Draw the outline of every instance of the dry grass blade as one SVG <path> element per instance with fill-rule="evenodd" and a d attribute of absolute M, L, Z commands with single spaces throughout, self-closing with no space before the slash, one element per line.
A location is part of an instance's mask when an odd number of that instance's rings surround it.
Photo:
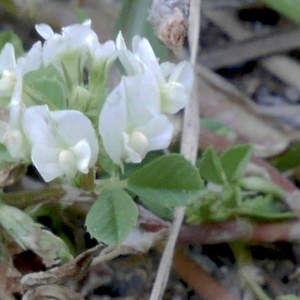
<path fill-rule="evenodd" d="M 185 207 L 178 207 L 175 211 L 174 221 L 170 229 L 170 235 L 163 253 L 154 285 L 150 298 L 150 300 L 156 300 L 161 299 L 165 290 L 169 275 L 173 258 L 175 245 L 185 212 Z M 197 95 L 197 85 L 195 82 L 193 91 L 188 105 L 185 110 L 184 117 L 183 130 L 181 144 L 181 153 L 189 160 L 193 163 L 195 163 L 198 150 L 199 126 L 199 109 L 198 107 L 199 103 Z M 201 0 L 190 0 L 190 27 L 188 35 L 189 35 L 189 40 L 191 51 L 191 63 L 195 65 L 198 49 L 198 42 L 200 26 L 200 12 Z"/>

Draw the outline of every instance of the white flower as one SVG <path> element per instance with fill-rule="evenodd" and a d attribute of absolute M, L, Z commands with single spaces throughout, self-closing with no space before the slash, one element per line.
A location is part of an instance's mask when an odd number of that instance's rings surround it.
<path fill-rule="evenodd" d="M 33 106 L 26 109 L 23 118 L 23 125 L 24 131 L 31 143 L 32 148 L 31 157 L 33 163 L 45 181 L 48 182 L 56 178 L 64 175 L 69 178 L 72 178 L 79 172 L 87 174 L 89 169 L 95 164 L 98 154 L 98 142 L 95 131 L 90 121 L 85 115 L 78 111 L 49 111 L 47 105 L 41 106 Z"/>
<path fill-rule="evenodd" d="M 110 65 L 114 62 L 117 57 L 117 53 L 115 44 L 114 42 L 110 40 L 103 44 L 98 43 L 94 43 L 93 45 L 89 47 L 90 54 L 92 58 L 92 63 L 94 68 L 98 68 L 102 67 L 103 64 Z"/>
<path fill-rule="evenodd" d="M 18 159 L 23 159 L 28 160 L 30 157 L 30 146 L 26 137 L 24 134 L 22 127 L 22 122 L 23 112 L 25 108 L 22 102 L 16 102 L 10 106 L 10 111 L 9 122 L 7 123 L 1 120 L 0 121 L 0 142 L 5 145 L 11 157 Z"/>
<path fill-rule="evenodd" d="M 5 45 L 0 55 L 0 97 L 11 97 L 14 93 L 16 86 L 17 86 L 18 91 L 16 92 L 19 96 L 22 91 L 22 86 L 23 76 L 31 71 L 35 70 L 39 68 L 41 64 L 41 59 L 42 47 L 40 42 L 36 42 L 30 50 L 25 56 L 20 58 L 16 61 L 14 49 L 12 44 L 8 43 Z"/>
<path fill-rule="evenodd" d="M 117 57 L 117 53 L 114 41 L 108 41 L 105 44 L 95 43 L 89 48 L 90 63 L 89 61 L 89 90 L 95 97 L 96 102 L 99 103 L 99 98 L 101 98 L 101 94 L 104 90 L 110 68 L 113 63 Z"/>
<path fill-rule="evenodd" d="M 103 142 L 105 148 L 112 160 L 117 164 L 121 166 L 125 162 L 140 163 L 148 151 L 162 149 L 168 147 L 172 136 L 173 126 L 165 115 L 160 115 L 159 91 L 154 77 L 151 72 L 145 72 L 129 77 L 123 77 L 120 83 L 107 98 L 100 115 L 99 125 L 99 129 Z"/>
<path fill-rule="evenodd" d="M 194 78 L 193 70 L 191 64 L 188 62 L 182 62 L 177 65 L 166 63 L 160 65 L 148 40 L 144 38 L 143 39 L 136 35 L 133 40 L 133 48 L 131 53 L 127 48 L 121 33 L 120 32 L 117 38 L 116 45 L 121 63 L 122 63 L 128 75 L 133 75 L 142 72 L 146 69 L 151 70 L 155 77 L 160 90 L 161 112 L 163 113 L 174 114 L 186 106 L 192 89 Z"/>
<path fill-rule="evenodd" d="M 82 24 L 75 24 L 62 28 L 62 35 L 54 33 L 50 26 L 43 24 L 36 25 L 37 32 L 46 40 L 43 47 L 43 62 L 46 67 L 50 64 L 55 66 L 61 74 L 67 78 L 71 79 L 72 83 L 77 83 L 78 79 L 82 74 L 81 73 L 86 62 L 89 49 L 95 47 L 95 45 L 99 44 L 97 34 L 90 28 L 91 22 L 89 21 Z"/>

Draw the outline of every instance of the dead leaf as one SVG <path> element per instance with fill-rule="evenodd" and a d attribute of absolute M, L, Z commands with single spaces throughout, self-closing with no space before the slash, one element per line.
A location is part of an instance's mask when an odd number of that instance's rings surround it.
<path fill-rule="evenodd" d="M 22 300 L 43 300 L 47 299 L 64 300 L 84 300 L 84 299 L 81 295 L 66 287 L 57 285 L 44 285 L 35 288 L 26 292 L 27 293 L 23 296 Z"/>
<path fill-rule="evenodd" d="M 0 280 L 0 299 L 3 300 L 15 300 L 15 298 L 12 294 L 18 293 L 22 293 L 22 287 L 20 283 L 21 274 L 7 262 L 1 261 L 0 262 L 0 275 L 1 273 Z"/>
<path fill-rule="evenodd" d="M 13 164 L 9 164 L 3 167 L 0 172 L 0 188 L 11 185 L 15 183 L 20 180 L 20 179 L 24 174 L 26 170 L 25 166 L 19 163 L 15 163 Z"/>

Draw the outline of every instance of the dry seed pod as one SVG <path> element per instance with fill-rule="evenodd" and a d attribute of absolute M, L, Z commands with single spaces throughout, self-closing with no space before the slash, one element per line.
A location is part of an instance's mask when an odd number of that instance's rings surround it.
<path fill-rule="evenodd" d="M 149 22 L 152 24 L 156 35 L 166 46 L 174 51 L 179 50 L 182 46 L 186 35 L 188 30 L 188 24 L 189 4 L 190 0 L 154 0 L 148 18 Z"/>

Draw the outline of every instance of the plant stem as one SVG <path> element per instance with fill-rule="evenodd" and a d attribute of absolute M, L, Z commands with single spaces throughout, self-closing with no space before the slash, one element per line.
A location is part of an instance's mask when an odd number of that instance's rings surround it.
<path fill-rule="evenodd" d="M 5 204 L 13 206 L 18 208 L 23 209 L 29 206 L 43 203 L 50 202 L 59 201 L 66 193 L 64 189 L 56 186 L 48 187 L 43 189 L 35 191 L 31 191 L 11 193 L 1 193 L 0 198 Z"/>

